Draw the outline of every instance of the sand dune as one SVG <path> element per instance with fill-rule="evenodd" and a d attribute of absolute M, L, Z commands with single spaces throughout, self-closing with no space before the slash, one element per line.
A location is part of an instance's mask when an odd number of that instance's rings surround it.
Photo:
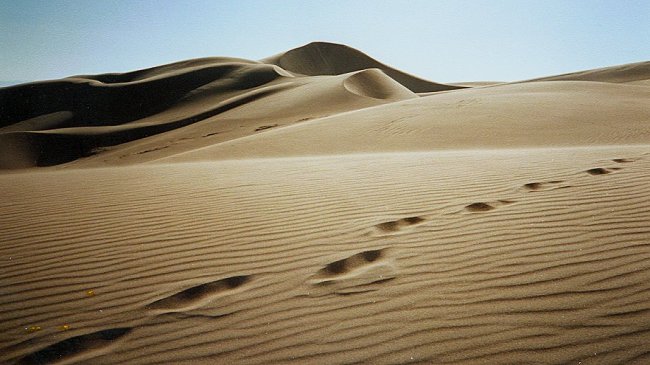
<path fill-rule="evenodd" d="M 344 87 L 350 92 L 357 95 L 380 99 L 386 99 L 397 100 L 410 99 L 416 97 L 414 93 L 391 78 L 378 69 L 369 69 L 354 73 L 345 79 L 343 83 Z"/>
<path fill-rule="evenodd" d="M 181 119 L 185 126 L 162 134 L 164 125 L 157 123 L 152 126 L 137 122 L 140 129 L 155 129 L 158 133 L 151 137 L 138 139 L 118 146 L 114 150 L 104 149 L 93 155 L 65 166 L 96 166 L 139 163 L 197 149 L 203 146 L 209 146 L 251 135 L 255 135 L 285 126 L 343 112 L 406 99 L 416 98 L 417 96 L 379 71 L 371 69 L 337 76 L 297 78 L 291 78 L 279 84 L 254 89 L 248 92 L 226 100 L 212 109 L 219 111 L 200 114 L 191 120 Z M 130 125 L 126 131 L 130 137 L 135 125 Z M 85 139 L 91 131 L 78 131 Z"/>
<path fill-rule="evenodd" d="M 463 87 L 459 86 L 448 85 L 431 82 L 405 73 L 383 64 L 361 52 L 345 45 L 323 42 L 313 42 L 301 47 L 261 60 L 261 62 L 278 65 L 284 69 L 298 74 L 307 75 L 337 75 L 365 69 L 376 68 L 380 69 L 389 76 L 415 93 L 459 89 Z"/>
<path fill-rule="evenodd" d="M 388 67 L 358 51 L 343 45 L 317 42 L 259 61 L 219 57 L 185 61 L 122 74 L 85 75 L 47 82 L 26 84 L 0 89 L 3 113 L 0 117 L 0 168 L 20 168 L 58 165 L 71 162 L 70 167 L 128 164 L 161 159 L 191 151 L 200 159 L 229 158 L 243 155 L 208 151 L 234 148 L 229 141 L 242 146 L 276 136 L 257 138 L 260 131 L 331 116 L 325 123 L 342 124 L 320 132 L 312 123 L 302 132 L 298 129 L 284 131 L 294 143 L 267 151 L 265 147 L 248 150 L 245 155 L 258 157 L 278 155 L 381 151 L 386 147 L 390 150 L 423 150 L 453 148 L 501 147 L 503 139 L 508 146 L 521 147 L 552 145 L 596 144 L 645 143 L 645 135 L 636 133 L 628 141 L 625 133 L 635 130 L 645 131 L 647 89 L 640 89 L 650 77 L 646 62 L 546 78 L 542 80 L 562 80 L 562 83 L 478 84 L 491 90 L 453 89 L 414 77 Z M 616 103 L 631 104 L 626 109 L 622 127 L 614 127 L 605 117 L 614 118 L 621 108 Z M 623 82 L 632 88 L 598 85 L 594 83 L 573 84 L 565 80 L 585 80 L 603 82 Z M 548 119 L 563 123 L 558 127 L 571 129 L 561 136 L 545 124 Z M 358 110 L 353 123 L 348 123 L 348 117 L 339 113 Z M 426 98 L 398 103 L 396 101 L 416 98 L 415 91 Z M 368 110 L 361 109 L 387 103 L 383 108 Z M 575 108 L 581 101 L 590 108 Z M 592 119 L 599 120 L 596 128 L 591 128 Z M 484 113 L 493 113 L 492 118 L 484 118 Z M 350 127 L 357 128 L 354 133 L 347 133 Z M 535 128 L 538 135 L 529 134 Z M 411 109 L 407 115 L 402 108 Z"/>
<path fill-rule="evenodd" d="M 640 84 L 648 86 L 648 82 L 650 79 L 650 61 L 609 67 L 597 69 L 577 72 L 535 79 L 531 81 L 593 81 L 600 82 L 623 83 Z"/>
<path fill-rule="evenodd" d="M 49 82 L 22 85 L 1 90 L 0 96 L 3 106 L 0 141 L 23 141 L 21 148 L 37 155 L 17 167 L 49 165 L 68 161 L 92 154 L 94 149 L 123 143 L 191 124 L 265 95 L 272 90 L 259 88 L 290 75 L 274 66 L 242 63 L 216 63 L 194 67 L 173 69 L 170 73 L 137 79 L 128 73 L 130 81 L 105 83 L 94 79 L 73 78 Z M 79 151 L 63 157 L 58 150 L 52 151 L 53 145 L 70 142 Z M 115 75 L 108 77 L 100 75 L 96 79 L 118 81 L 119 77 Z M 4 156 L 16 153 L 2 150 Z M 10 164 L 3 159 L 2 166 Z M 7 146 L 10 142 L 4 142 L 1 146 Z M 258 93 L 251 93 L 251 88 Z"/>
<path fill-rule="evenodd" d="M 108 147 L 159 134 L 204 121 L 238 107 L 255 105 L 256 110 L 266 109 L 284 119 L 265 124 L 276 126 L 291 122 L 416 96 L 378 69 L 354 71 L 338 76 L 297 77 L 275 65 L 230 58 L 207 58 L 177 63 L 123 74 L 109 74 L 93 76 L 78 76 L 56 81 L 20 85 L 0 90 L 3 112 L 0 123 L 0 168 L 18 168 L 55 165 L 94 155 Z M 282 91 L 284 108 L 278 108 L 276 102 L 264 100 L 263 108 L 254 101 Z M 216 129 L 207 129 L 201 135 L 222 133 L 224 129 L 233 129 L 232 124 Z M 307 84 L 312 85 L 309 91 L 299 89 L 305 96 L 296 97 L 296 93 L 287 91 Z M 171 141 L 153 141 L 154 148 L 170 145 Z M 235 133 L 236 138 L 254 132 L 260 125 L 243 133 Z M 197 139 L 197 135 L 186 136 L 180 133 L 179 139 Z M 347 93 L 342 95 L 341 84 Z M 299 107 L 288 111 L 294 104 Z M 228 138 L 220 138 L 219 143 Z"/>
<path fill-rule="evenodd" d="M 85 75 L 0 89 L 0 186 L 0 335 L 0 363 L 34 364 L 361 363 L 386 364 L 422 363 L 499 364 L 541 363 L 644 364 L 650 362 L 650 146 L 650 72 L 646 62 L 512 83 L 458 83 L 472 88 L 458 88 L 423 80 L 389 67 L 350 47 L 327 43 L 314 43 L 259 61 L 230 58 L 203 58 L 120 74 Z"/>
<path fill-rule="evenodd" d="M 487 88 L 470 89 L 392 103 L 311 121 L 259 135 L 251 136 L 169 157 L 163 161 L 188 161 L 235 158 L 318 155 L 396 151 L 417 151 L 492 148 L 558 147 L 639 144 L 647 144 L 650 136 L 650 108 L 647 103 L 650 98 L 650 87 L 568 81 L 564 82 L 541 82 L 503 85 Z"/>

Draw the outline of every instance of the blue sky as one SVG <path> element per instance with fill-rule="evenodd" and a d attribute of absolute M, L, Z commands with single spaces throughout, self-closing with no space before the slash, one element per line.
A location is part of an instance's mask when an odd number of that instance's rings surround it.
<path fill-rule="evenodd" d="M 0 0 L 0 81 L 27 81 L 57 78 L 78 74 L 127 71 L 185 59 L 209 56 L 227 56 L 258 59 L 317 40 L 344 43 L 360 50 L 381 61 L 415 75 L 441 82 L 483 80 L 509 81 L 632 62 L 650 60 L 650 1 L 546 0 L 528 1 L 524 0 L 472 1 L 455 0 L 403 1 L 292 1 L 209 0 L 181 1 L 122 1 L 118 0 L 96 1 L 76 0 L 62 1 Z"/>

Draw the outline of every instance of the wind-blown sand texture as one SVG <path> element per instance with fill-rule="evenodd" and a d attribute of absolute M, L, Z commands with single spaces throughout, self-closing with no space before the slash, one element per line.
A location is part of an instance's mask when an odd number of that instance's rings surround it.
<path fill-rule="evenodd" d="M 0 362 L 24 364 L 309 363 L 504 363 L 645 364 L 650 363 L 650 64 L 646 62 L 514 83 L 434 83 L 400 72 L 344 45 L 314 43 L 259 61 L 225 58 L 197 59 L 129 73 L 74 77 L 0 89 L 0 185 Z"/>

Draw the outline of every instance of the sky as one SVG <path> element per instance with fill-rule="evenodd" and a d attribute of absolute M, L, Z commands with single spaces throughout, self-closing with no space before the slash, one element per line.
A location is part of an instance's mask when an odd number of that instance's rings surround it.
<path fill-rule="evenodd" d="M 90 1 L 84 0 L 0 0 L 0 82 L 4 85 L 21 82 L 59 78 L 73 75 L 129 71 L 186 59 L 210 56 L 230 56 L 256 60 L 315 41 L 325 41 L 346 44 L 403 71 L 438 82 L 478 81 L 512 81 L 613 65 L 650 60 L 650 1 L 644 0 L 501 0 L 495 1 L 463 0 L 387 1 L 321 0 L 237 0 L 139 1 L 121 0 Z"/>

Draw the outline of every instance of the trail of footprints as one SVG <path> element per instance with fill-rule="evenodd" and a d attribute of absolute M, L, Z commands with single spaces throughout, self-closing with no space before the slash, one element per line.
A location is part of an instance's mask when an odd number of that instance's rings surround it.
<path fill-rule="evenodd" d="M 69 338 L 51 345 L 28 355 L 19 360 L 17 364 L 49 364 L 61 362 L 76 362 L 95 357 L 110 350 L 115 344 L 132 331 L 132 327 L 113 328 Z M 156 314 L 189 311 L 203 306 L 217 298 L 236 293 L 238 289 L 251 280 L 251 275 L 239 275 L 225 278 L 191 287 L 158 300 L 146 305 L 145 309 L 152 311 Z"/>
<path fill-rule="evenodd" d="M 397 270 L 388 248 L 373 250 L 363 251 L 329 263 L 314 273 L 307 281 L 316 296 L 331 294 L 347 295 L 377 290 L 376 286 L 397 278 Z M 28 355 L 19 360 L 18 364 L 46 364 L 64 361 L 79 361 L 91 358 L 107 351 L 131 332 L 133 327 L 108 329 L 65 339 Z M 250 275 L 240 275 L 220 279 L 191 287 L 157 300 L 144 307 L 155 314 L 190 311 L 204 306 L 216 299 L 239 292 L 254 278 Z M 419 216 L 412 216 L 376 224 L 373 228 L 381 234 L 397 234 L 426 222 L 427 218 Z M 464 211 L 471 213 L 485 213 L 516 202 L 512 200 L 503 199 L 489 202 L 475 202 L 465 206 Z M 570 187 L 562 180 L 525 183 L 522 188 L 525 192 L 533 193 Z M 594 176 L 610 174 L 622 169 L 619 167 L 594 167 L 583 172 L 589 175 Z M 640 158 L 616 158 L 611 161 L 620 164 L 636 162 Z"/>
<path fill-rule="evenodd" d="M 390 235 L 404 232 L 409 228 L 422 224 L 427 220 L 425 217 L 417 216 L 413 216 L 380 223 L 374 226 L 375 231 L 382 235 Z M 465 206 L 463 210 L 470 213 L 483 213 L 491 211 L 500 207 L 515 203 L 516 201 L 508 199 L 501 199 L 494 201 L 481 201 L 471 203 Z M 573 187 L 562 180 L 550 180 L 548 181 L 537 181 L 526 183 L 522 186 L 522 190 L 529 192 L 540 192 Z M 609 174 L 622 169 L 621 167 L 594 167 L 583 172 L 592 176 Z M 610 161 L 620 164 L 633 163 L 641 158 L 615 158 Z"/>
<path fill-rule="evenodd" d="M 534 182 L 527 183 L 522 186 L 523 190 L 530 192 L 539 192 L 559 189 L 570 188 L 571 185 L 566 184 L 564 180 L 552 180 L 548 181 Z M 469 212 L 485 212 L 490 211 L 502 205 L 506 205 L 516 202 L 511 200 L 499 200 L 495 202 L 476 202 L 465 206 L 465 210 Z M 583 172 L 593 176 L 609 174 L 622 169 L 619 167 L 611 167 L 607 168 L 601 167 L 597 167 L 589 169 Z M 638 160 L 639 159 L 621 158 L 616 158 L 611 160 L 617 163 L 630 163 Z"/>

